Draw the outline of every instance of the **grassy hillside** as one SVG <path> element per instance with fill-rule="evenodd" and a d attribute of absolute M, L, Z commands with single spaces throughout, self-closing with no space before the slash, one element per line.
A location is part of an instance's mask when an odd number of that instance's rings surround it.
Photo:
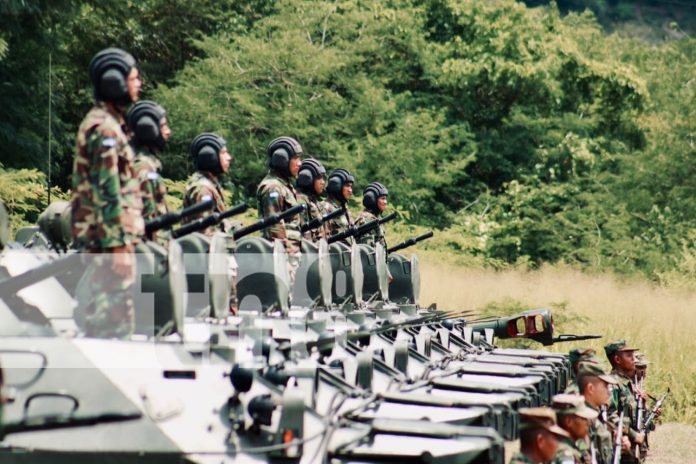
<path fill-rule="evenodd" d="M 603 334 L 602 340 L 560 344 L 550 347 L 554 351 L 567 351 L 573 348 L 590 345 L 603 354 L 603 344 L 622 337 L 641 349 L 650 360 L 647 388 L 654 395 L 661 394 L 670 387 L 673 395 L 664 409 L 664 420 L 696 424 L 696 398 L 692 395 L 696 388 L 696 336 L 696 312 L 696 293 L 661 288 L 642 280 L 618 280 L 610 275 L 589 275 L 566 267 L 546 267 L 532 272 L 517 270 L 496 271 L 443 264 L 442 260 L 426 255 L 422 259 L 422 304 L 436 302 L 441 309 L 476 309 L 482 312 L 514 312 L 519 310 L 546 307 L 553 309 L 558 333 Z"/>

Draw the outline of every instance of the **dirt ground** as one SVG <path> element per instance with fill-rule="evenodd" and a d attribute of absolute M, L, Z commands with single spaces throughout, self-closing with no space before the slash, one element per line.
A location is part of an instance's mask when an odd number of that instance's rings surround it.
<path fill-rule="evenodd" d="M 668 423 L 659 425 L 657 429 L 649 435 L 650 445 L 651 446 L 646 464 L 696 464 L 696 427 L 678 423 Z M 513 453 L 519 451 L 519 442 L 507 442 L 505 447 L 506 451 L 506 461 L 508 463 Z"/>
<path fill-rule="evenodd" d="M 649 435 L 650 449 L 647 461 L 648 464 L 696 464 L 696 427 L 678 423 L 668 423 L 659 425 L 656 430 Z"/>

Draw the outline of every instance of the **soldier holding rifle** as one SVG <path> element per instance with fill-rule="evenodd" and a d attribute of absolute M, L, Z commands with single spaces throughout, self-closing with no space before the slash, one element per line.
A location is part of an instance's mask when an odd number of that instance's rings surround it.
<path fill-rule="evenodd" d="M 291 181 L 298 176 L 301 165 L 302 147 L 298 141 L 291 137 L 283 136 L 273 140 L 267 147 L 268 165 L 269 169 L 268 173 L 258 186 L 257 193 L 259 215 L 264 218 L 290 209 L 298 205 L 298 195 Z M 301 243 L 302 235 L 301 231 L 302 219 L 301 215 L 296 215 L 264 230 L 264 237 L 270 240 L 279 239 L 284 243 L 288 260 L 288 272 L 290 280 L 289 285 L 291 289 L 294 284 L 295 275 L 300 263 L 301 255 Z"/>
<path fill-rule="evenodd" d="M 190 150 L 196 172 L 189 179 L 187 185 L 183 203 L 185 208 L 201 202 L 209 198 L 213 200 L 215 205 L 212 211 L 206 211 L 187 219 L 189 222 L 201 217 L 205 217 L 213 213 L 223 214 L 226 210 L 225 201 L 222 188 L 219 181 L 220 177 L 229 171 L 231 163 L 231 156 L 228 151 L 225 139 L 215 133 L 205 132 L 200 134 L 192 141 Z M 228 256 L 230 280 L 230 312 L 236 315 L 238 306 L 236 285 L 238 270 L 237 262 L 234 256 L 234 241 L 231 235 L 233 231 L 231 226 L 222 220 L 218 226 L 218 230 L 227 234 L 228 238 Z M 206 235 L 211 236 L 216 232 L 216 227 L 211 226 L 202 231 Z"/>

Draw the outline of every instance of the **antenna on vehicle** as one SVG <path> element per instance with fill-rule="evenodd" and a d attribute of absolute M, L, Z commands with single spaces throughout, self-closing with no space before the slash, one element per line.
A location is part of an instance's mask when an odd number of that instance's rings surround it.
<path fill-rule="evenodd" d="M 52 146 L 51 139 L 52 129 L 51 131 L 52 109 L 52 55 L 49 51 L 49 64 L 48 79 L 49 83 L 48 88 L 49 93 L 48 106 L 48 159 L 47 186 L 48 190 L 47 199 L 47 208 L 51 203 L 51 190 L 52 172 L 51 163 L 52 159 L 51 154 L 51 150 Z"/>

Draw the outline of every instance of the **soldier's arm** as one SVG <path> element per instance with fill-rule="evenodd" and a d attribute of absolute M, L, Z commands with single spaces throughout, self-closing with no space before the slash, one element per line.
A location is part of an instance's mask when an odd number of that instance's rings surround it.
<path fill-rule="evenodd" d="M 283 211 L 284 203 L 283 195 L 276 188 L 270 187 L 264 194 L 262 198 L 262 213 L 265 218 L 273 214 L 276 214 Z M 287 240 L 287 237 L 284 222 L 282 221 L 266 229 L 269 237 L 273 239 Z"/>
<path fill-rule="evenodd" d="M 144 219 L 152 219 L 156 214 L 156 206 L 155 199 L 157 191 L 157 187 L 152 174 L 158 175 L 156 172 L 152 171 L 148 165 L 143 162 L 137 162 L 135 166 L 142 194 L 143 206 L 142 214 Z"/>
<path fill-rule="evenodd" d="M 118 150 L 122 149 L 115 134 L 97 129 L 92 132 L 88 139 L 88 147 L 92 157 L 92 173 L 97 178 L 93 182 L 95 197 L 98 197 L 97 207 L 101 209 L 102 217 L 102 231 L 99 235 L 100 246 L 105 249 L 117 248 L 130 245 L 133 239 L 126 234 L 127 225 L 134 220 L 126 210 L 126 204 L 121 192 L 122 185 L 119 170 L 119 159 Z"/>

